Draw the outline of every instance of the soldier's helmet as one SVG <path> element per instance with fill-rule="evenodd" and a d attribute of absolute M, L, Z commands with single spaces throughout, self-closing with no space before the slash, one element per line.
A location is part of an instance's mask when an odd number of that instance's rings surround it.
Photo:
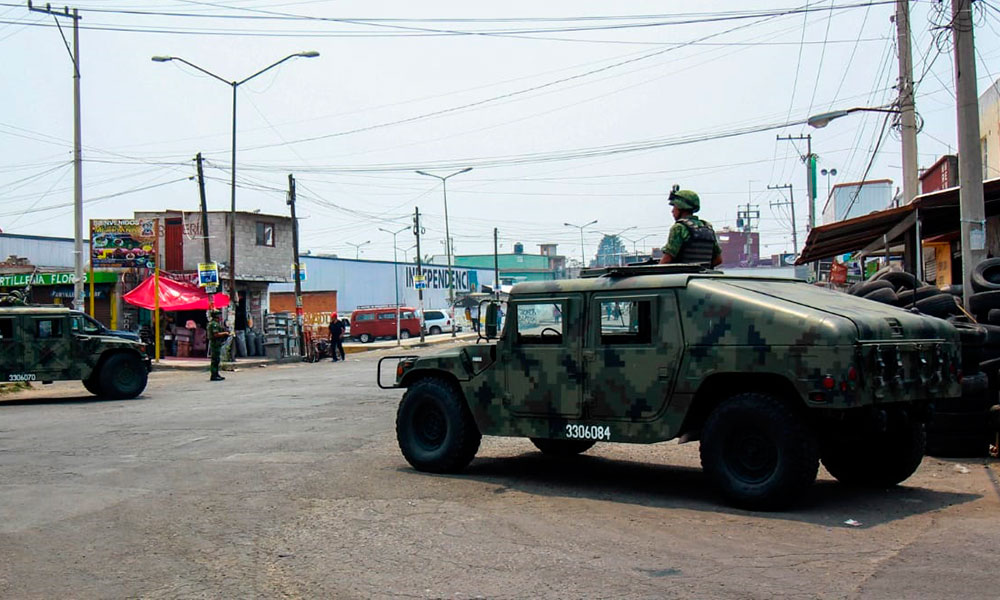
<path fill-rule="evenodd" d="M 675 206 L 682 210 L 688 210 L 694 212 L 700 211 L 700 198 L 696 192 L 689 190 L 680 190 L 676 188 L 679 186 L 674 186 L 669 195 L 669 201 L 670 205 Z"/>

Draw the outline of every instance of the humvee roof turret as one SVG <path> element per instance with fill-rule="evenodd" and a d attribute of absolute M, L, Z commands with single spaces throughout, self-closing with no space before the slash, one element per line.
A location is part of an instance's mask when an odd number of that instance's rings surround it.
<path fill-rule="evenodd" d="M 599 442 L 653 443 L 672 439 L 700 440 L 702 467 L 731 503 L 751 508 L 772 509 L 788 505 L 814 482 L 820 461 L 842 482 L 888 487 L 907 479 L 921 463 L 925 442 L 924 426 L 936 398 L 957 397 L 961 394 L 959 333 L 945 321 L 791 280 L 732 276 L 685 264 L 586 271 L 583 278 L 515 285 L 502 318 L 502 332 L 494 343 L 470 344 L 425 357 L 399 357 L 393 387 L 408 388 L 397 411 L 397 438 L 405 458 L 417 469 L 435 472 L 458 472 L 474 458 L 481 435 L 528 437 L 543 453 L 568 455 L 582 452 Z"/>
<path fill-rule="evenodd" d="M 117 399 L 134 398 L 145 389 L 150 363 L 140 342 L 111 334 L 103 325 L 82 313 L 58 306 L 9 305 L 0 307 L 0 382 L 49 382 L 59 380 L 81 380 L 88 391 L 98 396 Z"/>

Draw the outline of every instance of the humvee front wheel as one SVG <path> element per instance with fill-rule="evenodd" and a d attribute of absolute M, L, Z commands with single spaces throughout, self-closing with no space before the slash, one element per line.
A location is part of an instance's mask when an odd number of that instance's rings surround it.
<path fill-rule="evenodd" d="M 140 358 L 136 355 L 128 353 L 118 353 L 110 356 L 103 363 L 96 380 L 99 384 L 100 396 L 113 399 L 129 399 L 138 397 L 146 387 L 148 374 Z"/>
<path fill-rule="evenodd" d="M 895 486 L 910 477 L 921 464 L 926 446 L 926 431 L 923 423 L 909 420 L 882 434 L 873 434 L 863 439 L 854 438 L 829 442 L 825 445 L 822 455 L 822 462 L 831 475 L 843 484 L 882 488 Z"/>
<path fill-rule="evenodd" d="M 397 442 L 406 460 L 417 470 L 438 473 L 452 473 L 461 471 L 471 462 L 479 448 L 481 435 L 467 406 L 457 390 L 447 382 L 439 378 L 427 377 L 412 384 L 404 395 L 397 410 L 396 425 Z"/>
<path fill-rule="evenodd" d="M 592 440 L 548 439 L 546 438 L 530 438 L 531 441 L 543 454 L 555 456 L 570 456 L 582 453 L 594 446 L 596 442 Z"/>
<path fill-rule="evenodd" d="M 819 451 L 815 437 L 803 421 L 773 395 L 755 393 L 745 393 L 734 396 L 723 402 L 711 413 L 702 432 L 700 452 L 703 469 L 730 502 L 736 505 L 757 510 L 775 510 L 788 505 L 812 485 L 816 478 L 819 464 Z"/>

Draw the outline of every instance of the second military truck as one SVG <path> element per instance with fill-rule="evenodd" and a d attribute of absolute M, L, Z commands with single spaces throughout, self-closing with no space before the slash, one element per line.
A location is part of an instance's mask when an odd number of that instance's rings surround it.
<path fill-rule="evenodd" d="M 576 455 L 601 442 L 653 443 L 672 439 L 699 440 L 702 468 L 730 503 L 753 509 L 780 509 L 795 501 L 815 480 L 820 460 L 841 483 L 890 487 L 908 478 L 920 466 L 925 446 L 925 426 L 936 399 L 961 395 L 959 334 L 945 321 L 813 286 L 801 281 L 730 276 L 686 264 L 597 269 L 578 279 L 518 284 L 511 292 L 498 340 L 462 346 L 426 357 L 397 357 L 394 387 L 407 388 L 396 413 L 397 440 L 404 456 L 415 469 L 432 472 L 459 472 L 475 457 L 482 435 L 528 437 L 543 454 Z M 486 307 L 487 331 L 495 325 L 496 308 Z"/>

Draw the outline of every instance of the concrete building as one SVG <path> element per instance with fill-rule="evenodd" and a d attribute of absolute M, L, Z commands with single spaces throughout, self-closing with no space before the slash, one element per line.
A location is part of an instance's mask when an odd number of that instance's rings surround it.
<path fill-rule="evenodd" d="M 503 285 L 511 285 L 525 281 L 542 281 L 566 278 L 566 257 L 557 253 L 557 244 L 540 244 L 540 254 L 526 254 L 522 243 L 514 243 L 513 253 L 496 254 L 496 261 L 499 267 L 500 278 Z M 483 254 L 479 255 L 457 255 L 453 257 L 453 265 L 493 270 L 495 262 L 495 254 Z M 433 256 L 435 263 L 446 263 L 446 256 Z"/>
<path fill-rule="evenodd" d="M 263 214 L 255 212 L 237 212 L 235 224 L 236 256 L 236 290 L 238 295 L 235 327 L 237 331 L 246 329 L 249 323 L 263 324 L 263 316 L 268 310 L 268 286 L 272 283 L 290 282 L 293 259 L 291 218 L 287 216 Z M 136 219 L 158 218 L 161 222 L 158 237 L 160 251 L 158 262 L 160 268 L 177 273 L 187 273 L 196 278 L 198 264 L 204 262 L 204 233 L 200 211 L 169 210 L 134 213 Z M 219 263 L 224 289 L 228 289 L 230 257 L 229 228 L 231 213 L 227 211 L 208 212 L 208 237 L 212 262 Z"/>
<path fill-rule="evenodd" d="M 750 232 L 733 230 L 725 228 L 717 232 L 716 237 L 722 251 L 722 262 L 721 267 L 753 267 L 759 263 L 760 237 L 758 232 Z"/>
<path fill-rule="evenodd" d="M 980 149 L 982 157 L 984 180 L 992 179 L 1000 177 L 1000 91 L 998 87 L 1000 81 L 992 85 L 988 86 L 986 90 L 979 98 Z"/>

